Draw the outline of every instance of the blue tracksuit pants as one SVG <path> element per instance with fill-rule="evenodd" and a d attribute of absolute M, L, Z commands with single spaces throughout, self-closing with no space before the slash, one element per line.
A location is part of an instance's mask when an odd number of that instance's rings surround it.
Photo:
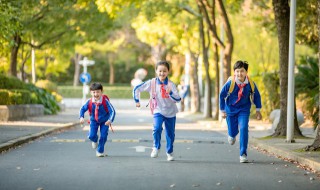
<path fill-rule="evenodd" d="M 153 147 L 160 149 L 161 147 L 161 136 L 163 128 L 162 129 L 163 122 L 165 125 L 166 139 L 167 143 L 166 150 L 167 153 L 172 153 L 173 151 L 173 145 L 175 137 L 175 129 L 176 117 L 168 118 L 167 118 L 162 115 L 158 113 L 157 113 L 153 115 L 154 125 L 153 134 L 154 142 Z"/>
<path fill-rule="evenodd" d="M 246 112 L 241 112 L 241 111 L 234 115 L 228 116 L 227 115 L 226 122 L 227 120 L 228 130 L 228 135 L 231 137 L 235 138 L 238 134 L 240 128 L 240 156 L 244 155 L 243 154 L 247 155 L 248 137 L 249 129 L 248 131 L 249 124 L 248 126 L 250 113 Z"/>
<path fill-rule="evenodd" d="M 109 127 L 105 125 L 105 122 L 99 123 L 94 120 L 93 122 L 91 119 L 90 124 L 90 130 L 88 136 L 88 137 L 92 142 L 96 142 L 97 143 L 98 141 L 98 145 L 97 150 L 99 153 L 103 153 L 104 151 L 104 147 L 107 140 Z M 100 126 L 100 136 L 99 143 L 98 140 L 98 136 L 97 134 L 99 126 Z"/>

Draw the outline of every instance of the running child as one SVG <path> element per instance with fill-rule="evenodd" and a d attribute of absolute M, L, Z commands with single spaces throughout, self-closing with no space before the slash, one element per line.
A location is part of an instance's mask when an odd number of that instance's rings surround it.
<path fill-rule="evenodd" d="M 107 96 L 103 95 L 103 86 L 99 83 L 92 83 L 90 86 L 90 90 L 92 98 L 86 101 L 86 103 L 81 107 L 80 112 L 80 123 L 83 124 L 84 122 L 84 116 L 85 112 L 89 110 L 90 120 L 90 129 L 88 137 L 92 142 L 92 148 L 96 150 L 96 157 L 103 157 L 107 154 L 104 154 L 104 147 L 107 140 L 109 127 L 111 127 L 111 124 L 114 120 L 116 113 Z M 100 138 L 96 135 L 100 126 Z"/>
<path fill-rule="evenodd" d="M 245 61 L 237 61 L 234 65 L 234 76 L 226 82 L 222 89 L 220 93 L 220 110 L 222 113 L 222 117 L 226 119 L 228 127 L 228 141 L 232 146 L 235 142 L 240 128 L 240 162 L 244 163 L 248 162 L 247 156 L 248 136 L 248 127 L 251 105 L 251 103 L 254 103 L 256 107 L 256 118 L 260 120 L 262 116 L 260 112 L 261 106 L 261 97 L 256 85 L 251 81 L 247 75 L 249 64 Z M 232 92 L 229 91 L 233 88 Z"/>
<path fill-rule="evenodd" d="M 181 100 L 177 89 L 174 83 L 168 79 L 169 69 L 170 71 L 169 63 L 166 61 L 159 61 L 156 65 L 155 69 L 157 77 L 142 83 L 136 86 L 133 90 L 133 97 L 136 103 L 136 107 L 140 108 L 140 94 L 142 91 L 146 91 L 150 93 L 151 100 L 149 105 L 153 114 L 153 148 L 151 153 L 151 157 L 154 158 L 158 157 L 160 151 L 161 145 L 161 136 L 163 128 L 162 129 L 163 122 L 165 125 L 165 129 L 167 145 L 166 147 L 167 159 L 169 161 L 174 161 L 173 152 L 173 146 L 175 138 L 175 132 L 176 114 L 178 110 L 176 103 Z"/>

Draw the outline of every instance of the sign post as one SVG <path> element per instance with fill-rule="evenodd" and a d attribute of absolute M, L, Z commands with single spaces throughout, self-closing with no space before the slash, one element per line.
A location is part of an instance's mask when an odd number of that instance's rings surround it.
<path fill-rule="evenodd" d="M 86 94 L 90 93 L 89 92 L 89 86 L 87 84 L 91 81 L 91 77 L 89 73 L 87 71 L 87 66 L 95 65 L 94 64 L 95 62 L 91 60 L 88 60 L 87 57 L 84 57 L 84 59 L 80 61 L 79 60 L 79 64 L 83 66 L 83 70 L 84 69 L 79 78 L 80 82 L 84 83 L 83 84 L 83 94 L 82 103 L 84 104 L 86 100 Z"/>

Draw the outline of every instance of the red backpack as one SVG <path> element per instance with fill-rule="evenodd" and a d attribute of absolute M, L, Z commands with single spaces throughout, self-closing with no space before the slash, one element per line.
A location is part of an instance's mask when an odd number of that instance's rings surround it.
<path fill-rule="evenodd" d="M 106 102 L 106 98 L 109 102 L 109 97 L 106 95 L 102 95 L 102 104 L 104 108 L 107 113 L 109 112 Z M 89 114 L 91 117 L 92 109 L 92 98 L 90 98 L 88 105 Z"/>

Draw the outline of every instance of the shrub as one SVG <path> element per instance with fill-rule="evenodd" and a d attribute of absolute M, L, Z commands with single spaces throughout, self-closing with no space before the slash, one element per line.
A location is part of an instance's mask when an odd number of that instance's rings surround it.
<path fill-rule="evenodd" d="M 51 81 L 47 80 L 40 80 L 36 82 L 35 86 L 37 86 L 37 87 L 45 89 L 50 92 L 56 92 L 57 90 L 57 85 Z"/>
<path fill-rule="evenodd" d="M 10 90 L 9 93 L 9 104 L 15 104 L 13 105 L 20 104 L 30 104 L 31 102 L 31 95 L 30 91 L 26 90 L 14 89 L 15 90 Z"/>
<path fill-rule="evenodd" d="M 9 91 L 8 90 L 0 89 L 0 98 L 1 96 L 0 101 L 0 105 L 7 105 L 9 101 Z"/>

